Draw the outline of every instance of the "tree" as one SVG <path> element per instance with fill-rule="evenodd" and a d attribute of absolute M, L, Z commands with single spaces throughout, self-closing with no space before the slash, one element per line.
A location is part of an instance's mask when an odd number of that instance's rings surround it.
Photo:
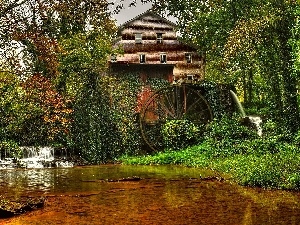
<path fill-rule="evenodd" d="M 31 104 L 36 111 L 25 121 L 19 123 L 23 125 L 19 134 L 24 133 L 25 129 L 37 130 L 41 128 L 41 133 L 38 139 L 33 137 L 25 143 L 34 144 L 46 144 L 53 143 L 60 136 L 65 136 L 69 131 L 71 110 L 66 105 L 77 106 L 83 102 L 82 96 L 89 96 L 90 91 L 97 90 L 96 82 L 99 77 L 107 68 L 107 58 L 111 53 L 111 42 L 115 27 L 108 10 L 108 3 L 104 0 L 77 0 L 73 1 L 35 0 L 18 1 L 4 0 L 0 12 L 0 24 L 3 28 L 0 32 L 0 45 L 2 56 L 1 63 L 5 64 L 7 69 L 16 73 L 22 79 L 26 81 L 22 83 L 22 89 L 24 93 L 23 100 Z M 75 111 L 71 116 L 75 116 L 82 112 Z M 86 108 L 87 114 L 91 114 L 90 108 Z M 32 112 L 29 107 L 24 113 Z M 12 120 L 18 121 L 19 117 Z M 22 137 L 17 135 L 17 139 Z"/>
<path fill-rule="evenodd" d="M 68 105 L 68 101 L 65 101 L 63 97 L 56 91 L 54 86 L 50 80 L 39 74 L 35 74 L 22 83 L 22 87 L 25 92 L 24 101 L 25 102 L 38 110 L 38 113 L 35 113 L 30 110 L 26 111 L 31 115 L 28 120 L 24 121 L 20 135 L 19 140 L 22 139 L 28 146 L 28 143 L 36 145 L 58 144 L 65 145 L 70 134 L 71 119 L 71 115 L 73 111 Z M 29 141 L 25 142 L 26 136 Z"/>
<path fill-rule="evenodd" d="M 97 163 L 105 162 L 112 159 L 129 150 L 130 137 L 129 133 L 134 129 L 132 124 L 133 118 L 133 106 L 128 107 L 127 97 L 133 105 L 136 102 L 134 98 L 135 94 L 122 86 L 122 82 L 118 82 L 115 78 L 111 77 L 107 74 L 107 58 L 113 53 L 111 36 L 105 32 L 91 31 L 86 33 L 78 33 L 68 38 L 61 40 L 62 49 L 64 50 L 60 56 L 60 75 L 56 81 L 61 93 L 73 100 L 72 103 L 74 111 L 71 136 L 74 149 L 76 153 L 82 156 L 90 162 Z M 124 103 L 124 107 L 120 107 L 120 105 Z"/>
<path fill-rule="evenodd" d="M 49 0 L 27 0 L 19 1 L 3 0 L 0 9 L 0 24 L 1 28 L 0 35 L 1 63 L 10 68 L 11 71 L 15 71 L 24 76 L 24 71 L 30 74 L 37 73 L 41 73 L 48 78 L 58 76 L 58 61 L 57 56 L 61 50 L 58 42 L 64 38 L 68 38 L 74 34 L 87 32 L 90 29 L 114 33 L 114 23 L 110 18 L 110 14 L 108 10 L 108 4 L 106 0 L 76 0 L 72 1 L 66 0 L 59 1 Z"/>
<path fill-rule="evenodd" d="M 72 111 L 66 104 L 60 95 L 55 90 L 50 81 L 46 78 L 40 75 L 35 75 L 23 82 L 19 80 L 15 74 L 6 72 L 0 72 L 0 104 L 1 108 L 0 113 L 0 125 L 2 141 L 7 140 L 13 140 L 21 145 L 30 145 L 65 144 L 70 131 L 70 115 Z"/>
<path fill-rule="evenodd" d="M 263 79 L 267 86 L 268 90 L 263 93 L 259 93 L 260 97 L 264 94 L 272 101 L 268 101 L 269 106 L 275 113 L 275 118 L 282 121 L 286 127 L 293 132 L 299 128 L 299 112 L 297 100 L 297 91 L 298 71 L 294 68 L 295 59 L 292 46 L 293 40 L 298 39 L 298 33 L 294 32 L 295 28 L 299 25 L 295 23 L 299 20 L 299 5 L 298 1 L 287 1 L 281 0 L 263 1 L 253 0 L 239 1 L 235 0 L 227 1 L 211 0 L 207 1 L 197 0 L 181 0 L 159 1 L 154 0 L 156 7 L 161 8 L 168 9 L 170 13 L 178 18 L 178 27 L 184 39 L 199 46 L 206 58 L 207 65 L 211 63 L 218 66 L 220 73 L 225 77 L 227 82 L 234 82 L 241 80 L 241 85 L 250 98 L 253 94 L 254 80 Z M 208 70 L 205 74 L 209 74 Z"/>

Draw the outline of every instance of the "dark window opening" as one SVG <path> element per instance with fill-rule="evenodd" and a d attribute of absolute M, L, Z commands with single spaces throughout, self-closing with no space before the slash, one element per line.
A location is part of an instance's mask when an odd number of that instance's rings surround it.
<path fill-rule="evenodd" d="M 185 53 L 185 58 L 187 63 L 192 63 L 192 54 L 190 53 Z"/>
<path fill-rule="evenodd" d="M 139 59 L 140 57 L 140 63 L 145 63 L 146 61 L 146 59 L 145 54 L 140 54 Z"/>
<path fill-rule="evenodd" d="M 142 34 L 140 33 L 136 33 L 135 36 L 135 43 L 142 43 Z"/>
<path fill-rule="evenodd" d="M 157 33 L 157 43 L 162 43 L 163 40 L 162 33 Z"/>
<path fill-rule="evenodd" d="M 193 81 L 194 79 L 194 75 L 190 74 L 187 75 L 187 80 Z"/>
<path fill-rule="evenodd" d="M 167 61 L 167 55 L 165 54 L 161 54 L 160 57 L 160 62 L 162 63 L 166 63 Z"/>

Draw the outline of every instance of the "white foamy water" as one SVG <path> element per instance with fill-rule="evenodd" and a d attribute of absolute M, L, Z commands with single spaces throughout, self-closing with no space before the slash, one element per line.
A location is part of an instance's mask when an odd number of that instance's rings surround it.
<path fill-rule="evenodd" d="M 15 159 L 7 158 L 0 160 L 0 169 L 13 169 L 18 167 L 25 168 L 41 168 L 62 167 L 73 167 L 74 165 L 73 163 L 68 161 L 63 158 L 65 160 L 61 160 L 55 159 L 54 153 L 54 149 L 55 148 L 46 146 L 44 147 L 26 146 L 20 147 L 20 148 L 22 152 L 23 150 L 23 158 L 19 159 Z"/>

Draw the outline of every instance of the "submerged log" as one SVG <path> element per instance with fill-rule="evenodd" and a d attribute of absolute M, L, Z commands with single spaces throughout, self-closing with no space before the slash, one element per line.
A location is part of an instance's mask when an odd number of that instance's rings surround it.
<path fill-rule="evenodd" d="M 137 176 L 131 176 L 133 177 L 129 177 L 117 179 L 108 179 L 92 180 L 82 180 L 82 182 L 123 182 L 138 181 L 139 181 L 143 179 Z"/>
<path fill-rule="evenodd" d="M 141 179 L 141 178 L 136 176 L 132 176 L 132 177 L 123 178 L 114 180 L 115 179 L 108 179 L 107 182 L 121 182 L 136 181 L 140 181 Z"/>
<path fill-rule="evenodd" d="M 45 198 L 43 197 L 39 198 L 35 198 L 29 197 L 24 199 L 24 198 L 16 200 L 4 200 L 0 201 L 0 218 L 7 218 L 11 217 L 37 209 L 44 207 L 45 202 Z"/>
<path fill-rule="evenodd" d="M 213 176 L 201 177 L 200 175 L 200 180 L 203 181 L 215 181 L 224 182 L 225 180 L 226 179 L 220 176 Z"/>

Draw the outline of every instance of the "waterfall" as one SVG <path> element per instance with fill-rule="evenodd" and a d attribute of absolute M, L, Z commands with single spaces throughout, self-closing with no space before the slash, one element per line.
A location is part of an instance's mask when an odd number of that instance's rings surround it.
<path fill-rule="evenodd" d="M 254 124 L 257 130 L 258 135 L 261 137 L 262 135 L 262 126 L 261 128 L 262 119 L 258 116 L 249 116 L 249 119 L 252 124 Z"/>
<path fill-rule="evenodd" d="M 23 152 L 23 159 L 35 158 L 36 159 L 48 161 L 54 160 L 54 148 L 50 147 L 39 147 L 27 146 L 23 146 L 25 147 L 20 147 Z"/>
<path fill-rule="evenodd" d="M 49 147 L 47 146 L 43 147 L 41 146 L 37 147 L 33 146 L 21 146 L 20 149 L 23 153 L 23 158 L 19 159 L 2 157 L 1 159 L 0 157 L 0 169 L 26 168 L 40 168 L 63 167 L 72 167 L 74 166 L 74 162 L 68 160 L 67 153 L 65 149 L 65 154 L 60 153 L 60 157 L 56 157 L 58 156 L 57 151 L 55 152 L 53 147 Z"/>
<path fill-rule="evenodd" d="M 262 119 L 258 116 L 246 116 L 246 114 L 243 107 L 238 98 L 236 94 L 231 90 L 230 89 L 230 93 L 233 98 L 234 102 L 237 104 L 238 108 L 239 111 L 244 121 L 247 118 L 249 121 L 249 123 L 253 124 L 255 127 L 257 131 L 257 133 L 261 138 L 262 134 L 262 126 L 261 128 Z"/>
<path fill-rule="evenodd" d="M 60 167 L 72 167 L 74 163 L 70 162 L 69 162 L 65 159 L 59 159 L 55 158 L 54 153 L 54 148 L 45 146 L 46 147 L 39 147 L 28 146 L 24 147 L 20 147 L 23 151 L 24 158 L 19 161 L 23 164 L 24 168 L 39 168 Z"/>
<path fill-rule="evenodd" d="M 242 105 L 241 104 L 241 103 L 238 98 L 236 94 L 231 90 L 230 89 L 230 93 L 233 98 L 234 102 L 237 104 L 238 108 L 239 111 L 242 117 L 245 117 L 246 115 L 245 111 L 244 110 Z"/>
<path fill-rule="evenodd" d="M 24 166 L 26 168 L 38 168 L 51 167 L 51 162 L 54 161 L 54 148 L 50 147 L 39 147 L 27 146 L 25 147 L 21 147 L 21 149 L 23 152 L 24 157 L 20 161 Z"/>

